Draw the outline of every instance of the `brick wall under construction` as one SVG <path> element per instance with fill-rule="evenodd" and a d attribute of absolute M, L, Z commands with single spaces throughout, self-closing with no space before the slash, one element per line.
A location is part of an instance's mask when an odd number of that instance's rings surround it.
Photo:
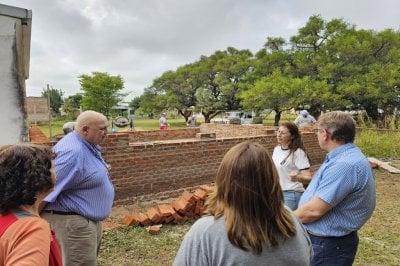
<path fill-rule="evenodd" d="M 132 131 L 120 133 L 109 134 L 107 140 L 102 145 L 105 159 L 111 166 L 110 174 L 116 190 L 115 205 L 130 204 L 140 200 L 164 199 L 177 196 L 185 190 L 192 190 L 200 185 L 212 183 L 220 162 L 227 151 L 233 146 L 244 141 L 256 141 L 262 143 L 271 153 L 276 143 L 276 137 L 274 133 L 274 128 L 261 126 L 241 125 L 202 124 L 200 128 L 162 131 Z M 303 139 L 312 164 L 317 165 L 321 163 L 325 155 L 324 151 L 319 147 L 316 136 L 311 132 L 303 132 Z"/>

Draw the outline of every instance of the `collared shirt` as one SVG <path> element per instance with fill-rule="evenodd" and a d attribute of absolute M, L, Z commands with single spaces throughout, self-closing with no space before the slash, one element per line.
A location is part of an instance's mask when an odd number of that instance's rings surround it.
<path fill-rule="evenodd" d="M 313 116 L 309 115 L 306 117 L 305 117 L 301 115 L 295 119 L 294 123 L 300 127 L 306 127 L 311 125 L 316 122 L 315 118 Z"/>
<path fill-rule="evenodd" d="M 310 164 L 308 158 L 306 154 L 302 149 L 298 148 L 294 153 L 289 156 L 289 149 L 283 149 L 281 145 L 277 145 L 274 149 L 272 157 L 277 170 L 278 170 L 280 180 L 280 184 L 283 191 L 295 191 L 304 192 L 304 187 L 301 183 L 297 181 L 293 181 L 289 175 L 290 172 L 308 169 L 310 168 Z"/>
<path fill-rule="evenodd" d="M 349 143 L 339 147 L 328 153 L 323 164 L 313 178 L 300 200 L 299 207 L 311 200 L 312 197 L 317 197 L 334 207 L 319 219 L 313 222 L 304 225 L 309 231 L 319 235 L 330 236 L 343 236 L 359 229 L 371 216 L 376 204 L 375 183 L 375 179 L 368 161 L 364 154 L 353 143 Z"/>
<path fill-rule="evenodd" d="M 65 136 L 55 145 L 53 149 L 57 156 L 55 160 L 55 170 L 57 179 L 54 191 L 47 196 L 44 201 L 48 202 L 44 209 L 68 212 L 74 212 L 94 221 L 99 221 L 104 219 L 109 216 L 113 204 L 114 196 L 114 189 L 110 179 L 106 163 L 102 157 L 99 146 L 93 146 L 75 132 L 72 132 Z"/>
<path fill-rule="evenodd" d="M 164 117 L 160 117 L 159 122 L 161 127 L 162 126 L 167 126 L 168 124 L 167 119 Z"/>

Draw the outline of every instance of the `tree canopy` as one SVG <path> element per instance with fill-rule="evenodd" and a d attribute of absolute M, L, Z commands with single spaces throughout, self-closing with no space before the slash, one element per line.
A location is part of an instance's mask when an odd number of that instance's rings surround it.
<path fill-rule="evenodd" d="M 45 89 L 43 89 L 42 93 L 42 97 L 44 97 L 48 98 L 50 102 L 50 106 L 51 112 L 53 115 L 61 113 L 60 112 L 60 108 L 63 103 L 63 101 L 62 97 L 64 93 L 63 92 L 61 89 L 56 89 L 51 86 L 51 88 Z"/>
<path fill-rule="evenodd" d="M 400 33 L 391 29 L 380 31 L 359 29 L 341 19 L 326 21 L 320 15 L 313 15 L 309 19 L 288 42 L 283 37 L 267 37 L 264 46 L 254 55 L 248 50 L 240 50 L 230 47 L 222 51 L 217 51 L 209 56 L 202 56 L 196 61 L 166 72 L 154 80 L 151 86 L 146 88 L 139 106 L 149 112 L 159 112 L 166 109 L 174 109 L 187 118 L 193 106 L 204 115 L 206 123 L 221 111 L 241 109 L 258 113 L 265 109 L 272 109 L 276 111 L 275 124 L 279 123 L 280 115 L 282 111 L 307 107 L 311 114 L 318 117 L 321 112 L 329 110 L 363 110 L 373 119 L 377 119 L 381 110 L 391 114 L 398 108 L 400 97 Z"/>
<path fill-rule="evenodd" d="M 112 76 L 105 72 L 92 72 L 92 75 L 83 74 L 79 76 L 79 82 L 83 93 L 81 101 L 81 104 L 84 110 L 93 110 L 102 113 L 108 117 L 111 113 L 112 107 L 117 105 L 126 95 L 120 92 L 124 87 L 124 82 L 121 76 Z"/>

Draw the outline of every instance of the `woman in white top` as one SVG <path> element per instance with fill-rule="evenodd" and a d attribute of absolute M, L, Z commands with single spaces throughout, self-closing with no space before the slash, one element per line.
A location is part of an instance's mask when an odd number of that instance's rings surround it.
<path fill-rule="evenodd" d="M 298 127 L 293 122 L 285 122 L 280 125 L 276 133 L 278 145 L 274 149 L 272 158 L 279 174 L 280 180 L 280 184 L 284 194 L 284 200 L 286 205 L 293 210 L 297 209 L 299 200 L 304 190 L 303 183 L 307 184 L 311 181 L 310 163 L 307 154 L 306 154 Z"/>

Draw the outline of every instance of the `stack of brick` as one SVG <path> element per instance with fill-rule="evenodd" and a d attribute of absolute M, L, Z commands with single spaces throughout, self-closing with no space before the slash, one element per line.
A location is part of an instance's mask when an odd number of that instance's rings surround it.
<path fill-rule="evenodd" d="M 200 217 L 204 210 L 204 203 L 209 193 L 213 188 L 207 185 L 202 185 L 193 192 L 185 191 L 179 197 L 169 204 L 161 204 L 156 207 L 148 208 L 146 212 L 128 214 L 123 218 L 123 223 L 128 226 L 136 225 L 143 226 L 148 226 L 162 224 L 168 224 L 179 223 L 190 220 L 195 220 Z"/>

